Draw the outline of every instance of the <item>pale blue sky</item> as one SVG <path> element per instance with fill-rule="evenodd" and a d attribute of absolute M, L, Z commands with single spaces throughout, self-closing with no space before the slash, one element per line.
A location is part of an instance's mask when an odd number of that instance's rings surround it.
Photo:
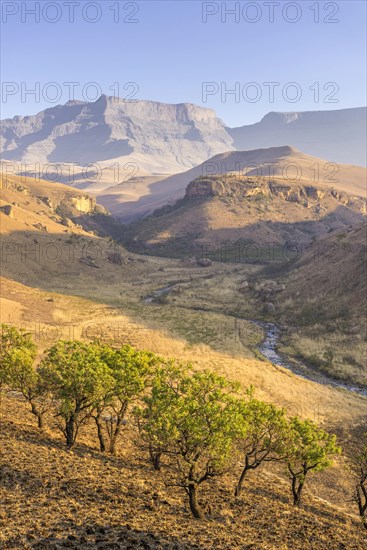
<path fill-rule="evenodd" d="M 1 76 L 4 83 L 1 98 L 1 118 L 35 113 L 56 104 L 53 100 L 55 92 L 62 93 L 59 103 L 65 103 L 70 95 L 65 82 L 76 82 L 75 99 L 92 99 L 99 89 L 111 96 L 113 83 L 118 83 L 121 97 L 134 91 L 133 85 L 124 92 L 123 85 L 134 81 L 140 89 L 134 97 L 172 103 L 189 102 L 214 108 L 227 125 L 234 126 L 256 122 L 269 111 L 290 111 L 335 109 L 366 105 L 366 1 L 321 2 L 309 1 L 288 2 L 284 1 L 270 2 L 274 7 L 274 22 L 269 21 L 269 1 L 241 2 L 161 1 L 118 2 L 114 0 L 67 2 L 63 0 L 40 2 L 40 21 L 36 22 L 23 6 L 31 9 L 37 2 L 8 2 L 2 0 L 2 37 Z M 222 4 L 229 9 L 239 6 L 239 21 L 221 10 Z M 211 94 L 203 101 L 203 82 L 213 82 Z M 274 89 L 274 101 L 270 101 L 269 87 L 265 82 L 280 82 Z M 34 87 L 40 85 L 37 96 L 22 96 L 26 90 Z M 241 96 L 220 94 L 237 86 Z M 207 23 L 203 22 L 203 11 L 219 11 L 207 17 Z M 83 93 L 83 87 L 89 82 L 97 82 L 98 88 L 90 87 Z M 72 5 L 74 10 L 74 22 L 68 21 Z M 117 6 L 119 6 L 119 22 L 114 22 Z M 123 18 L 136 19 L 136 23 L 123 22 Z M 301 92 L 302 96 L 295 102 L 289 101 Z M 317 5 L 319 10 L 319 22 L 315 22 Z M 134 15 L 134 3 L 140 10 Z M 48 86 L 51 81 L 57 83 L 57 87 Z M 96 18 L 100 19 L 94 23 L 86 21 Z M 259 101 L 251 101 L 257 95 Z"/>

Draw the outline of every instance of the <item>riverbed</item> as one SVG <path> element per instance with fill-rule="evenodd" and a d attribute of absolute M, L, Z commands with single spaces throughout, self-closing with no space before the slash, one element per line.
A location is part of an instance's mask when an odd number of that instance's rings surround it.
<path fill-rule="evenodd" d="M 287 358 L 281 356 L 277 349 L 278 344 L 281 334 L 281 330 L 276 324 L 269 322 L 265 322 L 249 319 L 243 319 L 243 320 L 254 324 L 262 329 L 264 333 L 264 338 L 258 348 L 260 352 L 267 360 L 273 364 L 284 368 L 303 378 L 320 384 L 327 385 L 349 391 L 367 397 L 367 388 L 351 384 L 346 383 L 330 377 L 306 367 L 292 364 Z M 169 293 L 178 283 L 174 283 L 158 289 L 151 294 L 143 298 L 143 301 L 148 304 L 152 304 L 161 297 Z"/>

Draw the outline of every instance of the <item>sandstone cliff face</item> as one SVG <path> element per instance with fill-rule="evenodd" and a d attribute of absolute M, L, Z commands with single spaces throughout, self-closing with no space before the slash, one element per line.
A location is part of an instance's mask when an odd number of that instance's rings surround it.
<path fill-rule="evenodd" d="M 94 198 L 92 198 L 87 195 L 83 196 L 73 197 L 70 200 L 71 205 L 79 212 L 83 213 L 88 214 L 94 211 L 96 206 L 96 202 Z"/>
<path fill-rule="evenodd" d="M 321 189 L 316 186 L 311 185 L 285 184 L 283 182 L 271 181 L 261 178 L 242 178 L 227 176 L 219 179 L 217 175 L 212 177 L 200 177 L 191 182 L 187 187 L 185 196 L 189 199 L 197 197 L 211 197 L 215 196 L 232 198 L 238 200 L 259 196 L 271 198 L 279 198 L 285 201 L 297 203 L 306 208 L 318 205 L 324 200 L 332 198 L 342 205 L 347 206 L 358 212 L 365 214 L 367 200 L 360 197 L 351 196 L 346 193 L 332 189 Z"/>

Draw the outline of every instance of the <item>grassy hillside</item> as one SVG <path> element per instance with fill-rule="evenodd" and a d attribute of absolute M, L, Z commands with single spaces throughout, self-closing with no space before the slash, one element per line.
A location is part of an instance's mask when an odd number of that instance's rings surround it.
<path fill-rule="evenodd" d="M 41 434 L 28 422 L 25 404 L 15 396 L 3 398 L 1 424 L 1 489 L 3 505 L 0 514 L 2 528 L 0 539 L 3 549 L 28 548 L 47 549 L 68 548 L 243 548 L 323 549 L 336 548 L 363 549 L 366 542 L 366 536 L 352 508 L 347 504 L 348 492 L 348 480 L 341 465 L 315 477 L 306 491 L 303 509 L 295 510 L 291 503 L 289 482 L 281 469 L 264 469 L 250 475 L 241 498 L 233 498 L 233 488 L 236 481 L 235 472 L 208 486 L 202 497 L 210 499 L 213 505 L 209 519 L 203 522 L 191 518 L 183 490 L 172 485 L 170 469 L 164 466 L 161 472 L 155 472 L 148 463 L 145 452 L 134 443 L 137 438 L 130 418 L 122 438 L 117 458 L 101 455 L 97 449 L 95 436 L 89 426 L 84 427 L 79 443 L 71 450 L 66 450 L 58 432 L 51 425 Z"/>
<path fill-rule="evenodd" d="M 307 362 L 310 366 L 346 380 L 351 380 L 366 385 L 366 353 L 367 331 L 366 321 L 367 299 L 367 279 L 366 262 L 367 242 L 366 223 L 347 231 L 338 231 L 314 243 L 313 247 L 294 265 L 287 275 L 279 278 L 286 284 L 286 290 L 274 300 L 278 307 L 278 314 L 282 322 L 287 325 L 283 349 L 294 357 Z"/>
<path fill-rule="evenodd" d="M 261 262 L 266 258 L 267 246 L 275 246 L 277 254 L 281 256 L 283 246 L 293 244 L 301 249 L 314 239 L 336 229 L 346 229 L 364 220 L 366 211 L 365 199 L 314 184 L 311 180 L 293 183 L 280 178 L 268 179 L 261 177 L 248 177 L 228 174 L 196 178 L 188 185 L 185 197 L 174 204 L 157 210 L 154 214 L 128 226 L 122 240 L 132 250 L 144 253 L 174 257 L 207 254 L 209 258 L 220 260 L 223 247 L 227 248 L 227 261 L 251 261 L 254 257 Z"/>

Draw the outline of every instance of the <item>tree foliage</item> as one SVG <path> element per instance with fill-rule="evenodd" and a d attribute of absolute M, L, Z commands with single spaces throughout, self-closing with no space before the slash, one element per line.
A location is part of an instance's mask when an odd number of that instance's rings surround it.
<path fill-rule="evenodd" d="M 67 446 L 72 447 L 76 441 L 80 425 L 87 420 L 96 404 L 106 395 L 106 391 L 113 387 L 114 381 L 109 368 L 101 356 L 100 346 L 95 343 L 88 343 L 76 341 L 60 341 L 49 350 L 40 368 L 41 375 L 51 389 L 57 404 L 57 416 L 63 420 L 59 427 L 65 435 Z"/>
<path fill-rule="evenodd" d="M 159 363 L 160 359 L 152 353 L 145 351 L 139 351 L 128 345 L 123 346 L 119 349 L 114 349 L 105 345 L 100 347 L 100 358 L 107 366 L 113 381 L 111 385 L 107 386 L 103 395 L 95 404 L 93 414 L 97 427 L 101 451 L 106 451 L 106 439 L 108 439 L 108 449 L 113 455 L 116 451 L 116 443 L 121 432 L 129 405 L 136 400 L 146 387 L 153 367 Z"/>
<path fill-rule="evenodd" d="M 327 432 L 319 427 L 311 420 L 302 420 L 297 417 L 293 417 L 290 421 L 290 440 L 288 452 L 287 463 L 288 471 L 290 475 L 292 486 L 293 502 L 295 506 L 300 506 L 302 491 L 306 480 L 306 476 L 312 471 L 321 471 L 332 465 L 333 458 L 341 453 L 341 449 L 337 444 L 336 436 Z"/>
<path fill-rule="evenodd" d="M 289 426 L 283 409 L 279 409 L 275 405 L 264 402 L 254 398 L 250 392 L 250 399 L 242 402 L 243 427 L 243 431 L 238 441 L 238 446 L 244 458 L 244 465 L 236 487 L 235 494 L 237 496 L 241 495 L 243 483 L 248 472 L 257 469 L 262 463 L 282 459 L 287 455 L 287 451 L 289 435 Z"/>
<path fill-rule="evenodd" d="M 151 394 L 144 398 L 145 408 L 139 414 L 143 421 L 141 428 L 144 438 L 151 443 L 153 448 L 170 457 L 178 479 L 178 484 L 184 488 L 189 498 L 190 509 L 194 517 L 201 519 L 206 515 L 199 500 L 199 488 L 203 482 L 213 477 L 222 475 L 234 461 L 235 440 L 238 435 L 242 419 L 233 393 L 237 388 L 223 377 L 219 376 L 212 372 L 195 372 L 192 376 L 170 364 L 168 368 L 160 370 L 153 381 Z"/>
<path fill-rule="evenodd" d="M 30 334 L 13 326 L 5 324 L 1 324 L 0 353 L 0 383 L 3 385 L 10 385 L 15 365 L 21 364 L 22 362 L 27 365 L 33 365 L 37 352 L 37 348 L 32 339 Z"/>
<path fill-rule="evenodd" d="M 50 348 L 38 368 L 34 367 L 37 349 L 30 335 L 9 325 L 1 325 L 0 354 L 0 383 L 3 387 L 20 392 L 30 404 L 32 413 L 37 417 L 39 426 L 43 427 L 43 415 L 51 407 L 69 448 L 75 444 L 80 426 L 93 418 L 96 424 L 101 451 L 116 452 L 116 444 L 124 426 L 129 408 L 135 403 L 134 413 L 143 447 L 147 450 L 156 470 L 160 470 L 162 458 L 168 463 L 167 474 L 174 476 L 174 484 L 183 488 L 187 495 L 191 512 L 195 518 L 204 519 L 207 509 L 200 496 L 202 484 L 231 470 L 242 458 L 244 462 L 236 491 L 238 496 L 248 471 L 255 470 L 265 462 L 281 460 L 287 464 L 287 471 L 290 477 L 294 505 L 299 506 L 306 479 L 310 472 L 322 471 L 332 464 L 334 457 L 341 453 L 335 436 L 322 429 L 314 422 L 296 417 L 288 419 L 282 409 L 254 398 L 251 387 L 244 398 L 239 396 L 239 386 L 211 371 L 193 372 L 190 365 L 179 365 L 174 360 L 165 361 L 151 352 L 137 350 L 127 344 L 118 349 L 99 342 L 60 341 Z M 367 445 L 365 440 L 362 445 L 349 459 L 354 481 L 354 496 L 363 524 L 367 528 Z"/>
<path fill-rule="evenodd" d="M 33 341 L 31 335 L 10 325 L 2 324 L 1 329 L 0 352 L 0 384 L 14 391 L 20 392 L 30 405 L 32 414 L 37 418 L 38 426 L 41 430 L 44 426 L 44 414 L 50 407 L 50 398 L 47 386 L 34 365 L 37 353 L 37 347 Z"/>

